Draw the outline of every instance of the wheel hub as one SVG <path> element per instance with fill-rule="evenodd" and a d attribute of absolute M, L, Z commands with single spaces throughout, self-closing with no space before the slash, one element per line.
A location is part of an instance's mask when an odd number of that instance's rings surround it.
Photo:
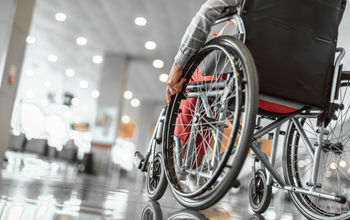
<path fill-rule="evenodd" d="M 330 141 L 325 141 L 323 144 L 323 150 L 325 153 L 332 152 L 333 152 L 338 155 L 342 153 L 344 149 L 344 145 L 340 142 L 334 143 L 328 142 Z"/>

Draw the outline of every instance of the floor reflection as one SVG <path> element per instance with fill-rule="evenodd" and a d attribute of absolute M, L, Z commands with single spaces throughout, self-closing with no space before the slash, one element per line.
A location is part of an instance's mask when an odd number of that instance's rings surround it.
<path fill-rule="evenodd" d="M 143 176 L 137 173 L 122 175 L 117 171 L 108 176 L 90 175 L 79 173 L 73 164 L 65 163 L 61 161 L 51 161 L 29 155 L 14 153 L 9 156 L 7 165 L 3 167 L 1 174 L 0 205 L 1 220 L 28 220 L 32 219 L 39 220 L 94 220 L 125 219 L 129 220 L 138 219 L 232 219 L 236 220 L 245 219 L 289 220 L 304 219 L 285 196 L 286 194 L 282 192 L 275 193 L 270 207 L 263 216 L 254 215 L 249 209 L 247 190 L 244 183 L 239 190 L 232 190 L 217 204 L 209 209 L 200 211 L 188 210 L 179 205 L 168 190 L 159 202 L 149 201 L 143 186 Z"/>

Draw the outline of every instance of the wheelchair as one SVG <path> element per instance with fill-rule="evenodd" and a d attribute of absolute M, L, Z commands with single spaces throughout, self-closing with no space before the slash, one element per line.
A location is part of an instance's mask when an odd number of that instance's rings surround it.
<path fill-rule="evenodd" d="M 345 54 L 344 48 L 336 48 L 338 29 L 346 4 L 346 0 L 339 0 L 326 3 L 322 1 L 296 1 L 252 0 L 243 3 L 215 22 L 216 25 L 227 21 L 235 24 L 236 32 L 233 36 L 218 36 L 207 42 L 191 59 L 183 71 L 186 81 L 181 92 L 173 96 L 170 104 L 162 109 L 146 155 L 136 151 L 137 167 L 147 173 L 146 178 L 147 193 L 152 200 L 160 200 L 168 184 L 176 200 L 185 207 L 196 210 L 208 208 L 220 200 L 230 188 L 239 186 L 238 176 L 250 149 L 254 158 L 252 169 L 253 177 L 249 185 L 249 199 L 251 209 L 256 213 L 261 214 L 269 207 L 273 187 L 287 191 L 298 210 L 308 219 L 350 219 L 350 156 L 350 126 L 349 122 L 350 100 L 349 92 L 350 72 L 343 71 L 341 61 Z M 280 136 L 284 136 L 282 158 L 283 178 L 276 169 L 276 155 Z M 273 138 L 270 157 L 259 148 L 259 139 L 270 134 Z M 157 151 L 157 146 L 162 148 L 161 152 Z"/>

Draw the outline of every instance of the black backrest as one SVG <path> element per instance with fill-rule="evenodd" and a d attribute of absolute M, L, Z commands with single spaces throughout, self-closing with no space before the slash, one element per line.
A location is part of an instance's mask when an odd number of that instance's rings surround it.
<path fill-rule="evenodd" d="M 334 66 L 334 60 L 338 34 L 338 28 L 345 8 L 346 0 L 247 0 L 245 8 L 242 17 L 246 26 L 247 36 L 246 44 L 252 53 L 257 66 L 259 77 L 260 93 L 276 97 L 311 106 L 324 108 L 328 105 Z"/>

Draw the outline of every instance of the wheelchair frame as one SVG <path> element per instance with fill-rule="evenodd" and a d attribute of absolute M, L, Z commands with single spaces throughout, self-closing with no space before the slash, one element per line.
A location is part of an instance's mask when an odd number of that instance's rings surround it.
<path fill-rule="evenodd" d="M 283 190 L 330 200 L 341 203 L 346 203 L 346 198 L 342 195 L 334 195 L 317 191 L 317 179 L 320 157 L 322 149 L 322 138 L 324 134 L 324 129 L 327 124 L 323 120 L 318 123 L 318 141 L 312 145 L 301 125 L 297 118 L 317 118 L 323 113 L 322 109 L 308 109 L 304 108 L 295 112 L 289 114 L 285 114 L 281 117 L 274 117 L 278 118 L 266 126 L 256 131 L 253 135 L 250 148 L 258 159 L 262 162 L 263 166 L 268 171 L 267 178 L 267 185 L 275 187 Z M 313 161 L 311 181 L 306 184 L 312 188 L 307 189 L 286 184 L 285 180 L 281 176 L 274 168 L 276 159 L 276 155 L 281 126 L 286 122 L 294 123 L 297 130 L 306 144 L 307 151 Z M 149 163 L 155 157 L 157 144 L 162 144 L 163 140 L 163 132 L 165 121 L 167 106 L 163 106 L 158 118 L 156 127 L 148 147 L 146 157 L 144 158 L 140 156 L 137 167 L 143 172 L 147 172 L 147 167 Z M 341 73 L 341 69 L 340 64 L 345 54 L 344 48 L 337 48 L 338 53 L 334 66 L 334 72 L 330 100 L 330 105 L 336 105 L 337 96 L 336 95 L 339 77 Z M 236 24 L 238 32 L 238 39 L 244 42 L 246 34 L 243 21 L 241 17 L 241 10 L 239 7 L 236 14 L 224 17 L 217 20 L 214 25 L 224 22 L 229 21 Z M 270 158 L 258 148 L 257 141 L 259 138 L 274 130 L 271 155 Z M 203 101 L 206 109 L 205 100 L 198 92 L 194 91 L 202 86 L 194 83 L 189 83 L 187 87 L 188 92 L 186 97 L 197 97 L 199 101 Z M 215 140 L 214 148 L 211 162 L 211 166 L 216 167 L 214 158 L 220 151 L 220 144 Z M 186 148 L 186 159 L 194 153 L 193 140 L 191 146 Z M 220 93 L 224 94 L 230 88 L 225 88 L 224 85 L 215 85 L 224 88 Z M 191 160 L 187 160 L 186 168 L 191 168 Z M 252 168 L 255 174 L 255 161 Z M 214 96 L 219 91 L 212 91 Z M 177 160 L 179 166 L 182 160 Z M 203 177 L 209 174 L 202 173 Z M 224 126 L 219 126 L 222 130 Z M 176 158 L 181 158 L 179 154 Z M 190 170 L 185 172 L 191 173 Z M 208 84 L 203 85 L 208 87 Z"/>

